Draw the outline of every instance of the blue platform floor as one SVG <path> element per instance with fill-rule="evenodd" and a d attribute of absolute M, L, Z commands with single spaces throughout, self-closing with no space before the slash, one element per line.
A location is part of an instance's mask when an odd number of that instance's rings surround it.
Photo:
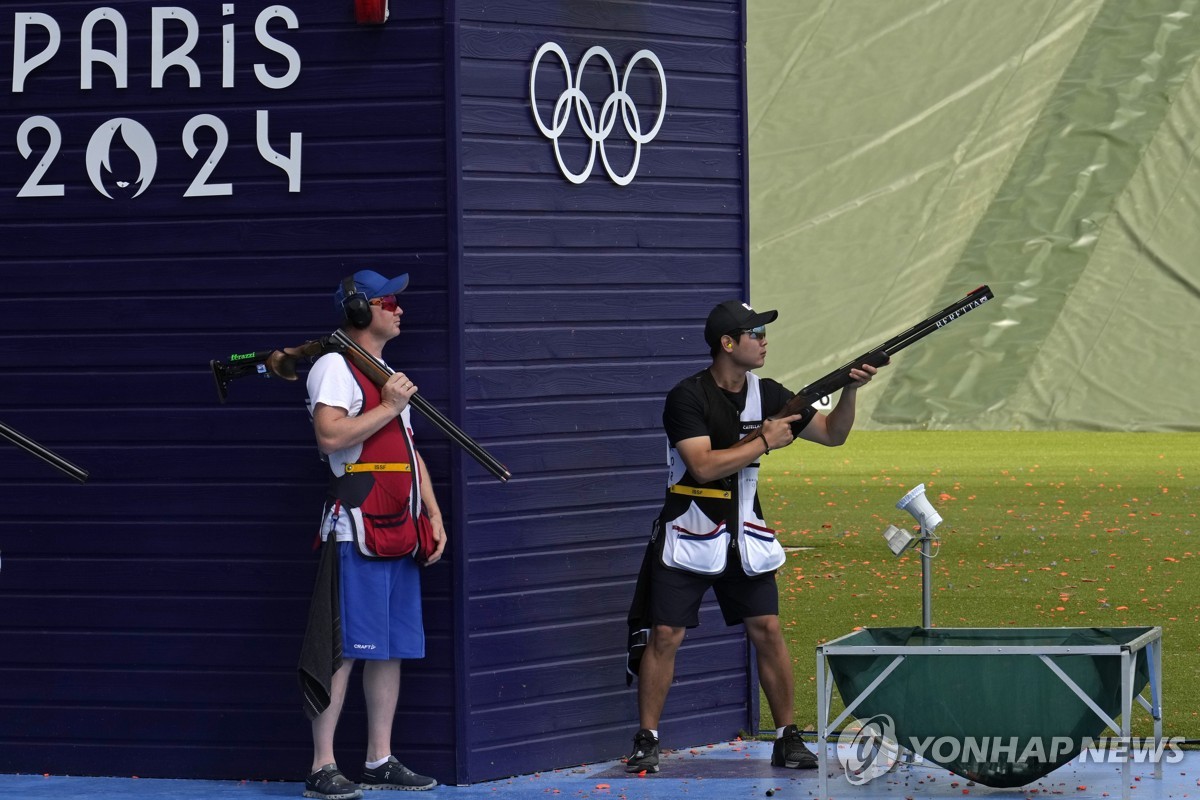
<path fill-rule="evenodd" d="M 665 753 L 660 774 L 641 776 L 627 774 L 621 762 L 605 762 L 461 787 L 444 785 L 417 796 L 446 800 L 579 800 L 737 800 L 766 797 L 809 800 L 818 796 L 819 778 L 815 771 L 801 772 L 770 767 L 770 743 L 738 741 Z M 1200 751 L 1185 751 L 1180 762 L 1163 764 L 1163 777 L 1156 780 L 1152 764 L 1131 764 L 1128 786 L 1122 779 L 1121 766 L 1073 762 L 1032 784 L 1015 789 L 995 789 L 976 784 L 929 764 L 905 765 L 865 785 L 853 786 L 843 777 L 831 744 L 830 755 L 829 795 L 840 800 L 897 800 L 978 797 L 1012 800 L 1130 798 L 1134 800 L 1200 800 Z M 0 798 L 11 800 L 243 800 L 302 797 L 302 782 L 244 782 L 17 775 L 0 775 Z M 369 792 L 367 799 L 392 793 Z"/>

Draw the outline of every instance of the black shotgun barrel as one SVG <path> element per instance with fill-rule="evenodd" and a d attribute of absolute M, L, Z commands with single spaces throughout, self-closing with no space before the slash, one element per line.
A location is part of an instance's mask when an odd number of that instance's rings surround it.
<path fill-rule="evenodd" d="M 512 476 L 509 470 L 436 408 L 418 394 L 410 396 L 410 404 L 446 435 L 461 447 L 496 478 L 505 482 Z M 388 376 L 395 373 L 389 366 L 369 353 L 339 329 L 329 337 L 331 341 L 352 352 Z"/>
<path fill-rule="evenodd" d="M 995 296 L 986 284 L 974 290 L 964 297 L 935 313 L 903 332 L 886 341 L 801 389 L 798 395 L 812 402 L 829 395 L 853 382 L 849 375 L 850 370 L 867 363 L 877 367 L 887 363 L 891 356 L 946 325 L 989 300 Z"/>
<path fill-rule="evenodd" d="M 0 423 L 0 436 L 6 439 L 78 481 L 82 483 L 88 479 L 89 473 L 66 459 L 16 431 L 7 425 Z"/>

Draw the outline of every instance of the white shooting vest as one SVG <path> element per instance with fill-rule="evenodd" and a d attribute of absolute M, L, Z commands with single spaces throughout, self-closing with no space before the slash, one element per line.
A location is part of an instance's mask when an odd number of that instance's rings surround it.
<path fill-rule="evenodd" d="M 664 543 L 661 560 L 665 566 L 706 575 L 717 575 L 724 571 L 732 544 L 736 546 L 744 572 L 750 576 L 773 572 L 785 562 L 786 556 L 773 531 L 754 510 L 759 468 L 757 461 L 737 472 L 738 503 L 734 506 L 730 493 L 715 489 L 685 486 L 680 484 L 686 473 L 686 467 L 677 450 L 668 443 L 668 492 L 696 497 L 725 499 L 726 517 L 715 522 L 692 500 L 683 514 L 663 524 Z M 763 419 L 759 378 L 752 373 L 747 373 L 747 399 L 739 419 L 744 423 L 760 424 Z"/>

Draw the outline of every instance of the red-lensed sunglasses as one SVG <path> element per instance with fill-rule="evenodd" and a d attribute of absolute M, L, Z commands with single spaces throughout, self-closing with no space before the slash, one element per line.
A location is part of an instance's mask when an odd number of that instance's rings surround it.
<path fill-rule="evenodd" d="M 374 298 L 369 301 L 370 304 L 380 306 L 386 312 L 395 312 L 398 308 L 398 304 L 395 295 L 390 295 L 381 297 Z"/>

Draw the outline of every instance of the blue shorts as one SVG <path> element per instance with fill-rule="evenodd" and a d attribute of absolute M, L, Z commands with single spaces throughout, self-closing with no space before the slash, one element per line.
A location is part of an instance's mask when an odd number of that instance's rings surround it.
<path fill-rule="evenodd" d="M 425 646 L 420 585 L 420 568 L 413 558 L 371 560 L 361 556 L 353 542 L 339 542 L 341 623 L 345 658 L 375 660 L 424 658 Z"/>

